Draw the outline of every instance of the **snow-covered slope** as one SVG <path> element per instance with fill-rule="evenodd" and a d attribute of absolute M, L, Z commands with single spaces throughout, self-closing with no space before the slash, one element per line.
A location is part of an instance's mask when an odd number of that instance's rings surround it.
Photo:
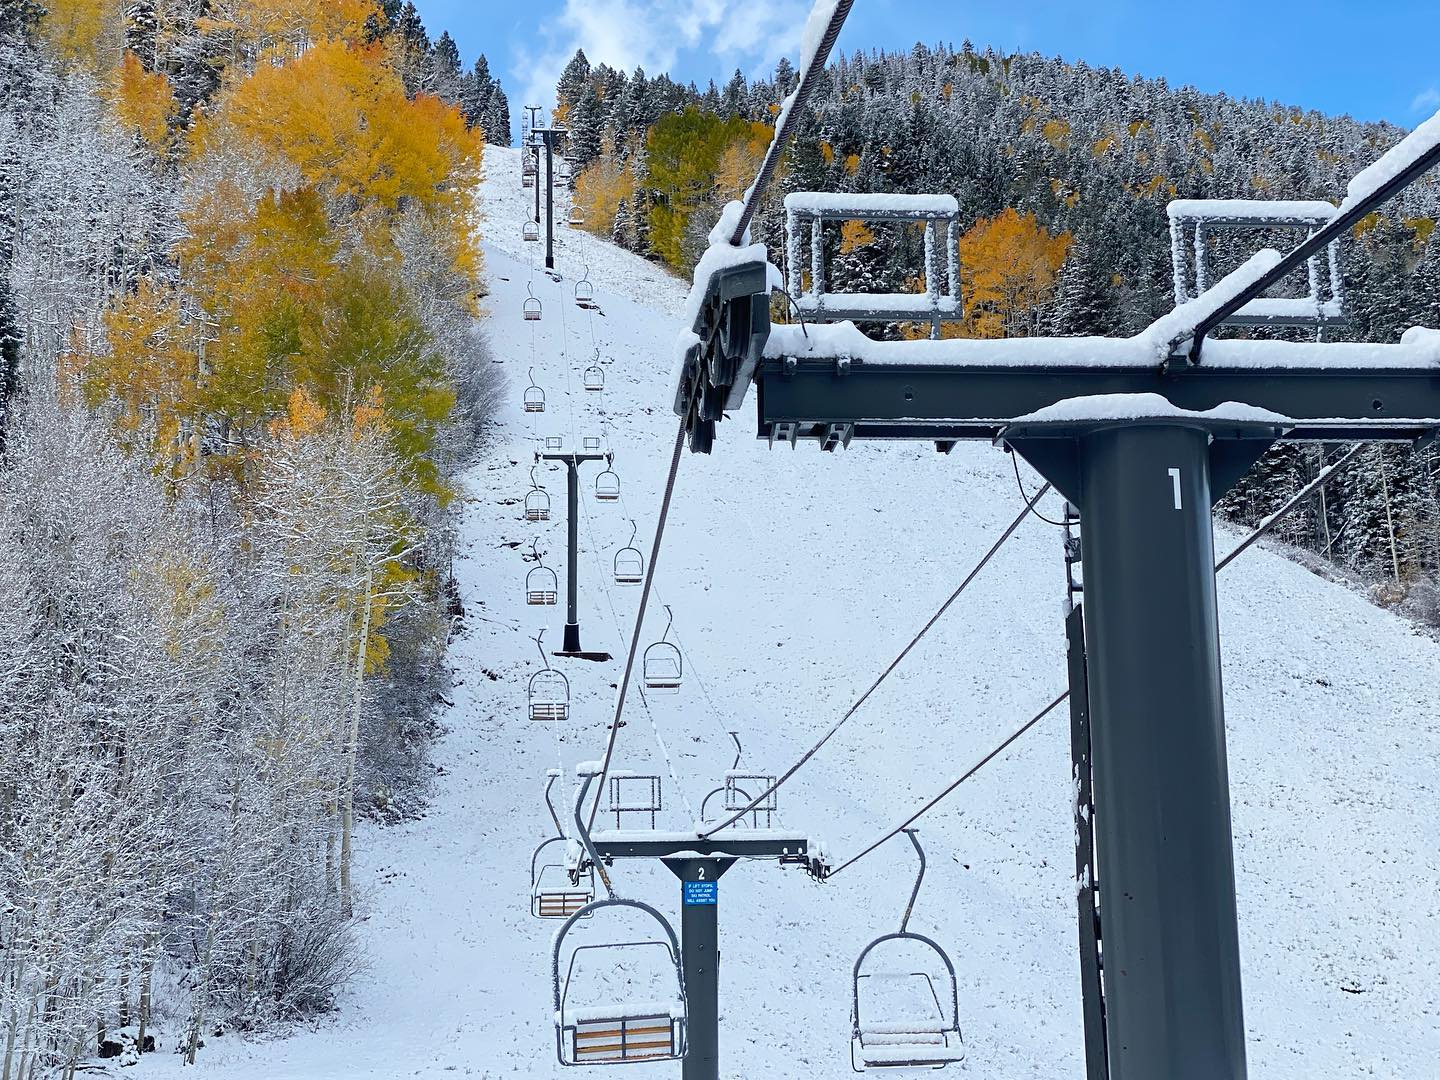
<path fill-rule="evenodd" d="M 556 1075 L 548 957 L 553 926 L 528 917 L 529 856 L 552 829 L 541 799 L 545 770 L 600 755 L 620 665 L 562 661 L 575 693 L 573 721 L 559 729 L 525 720 L 524 683 L 539 662 L 531 635 L 557 646 L 564 610 L 524 606 L 522 551 L 534 537 L 564 580 L 563 473 L 544 475 L 559 512 L 549 524 L 526 524 L 520 505 L 537 436 L 603 434 L 623 483 L 621 504 L 582 500 L 581 622 L 586 646 L 622 654 L 639 593 L 608 584 L 609 562 L 636 518 L 647 551 L 675 427 L 665 389 L 684 285 L 650 264 L 562 226 L 558 285 L 538 270 L 544 246 L 521 242 L 525 197 L 514 152 L 491 151 L 487 188 L 488 332 L 513 385 L 489 459 L 469 474 L 461 574 L 468 630 L 452 651 L 458 684 L 428 817 L 400 828 L 367 831 L 361 848 L 369 914 L 360 931 L 370 960 L 335 1019 L 277 1043 L 211 1039 L 195 1072 L 227 1080 Z M 1440 821 L 1440 726 L 1432 710 L 1440 649 L 1402 622 L 1275 555 L 1255 549 L 1224 573 L 1220 590 L 1251 1071 L 1265 1080 L 1434 1076 L 1440 1050 Z M 683 460 L 647 634 L 658 638 L 669 603 L 692 676 L 679 696 L 634 704 L 620 737 L 619 766 L 665 774 L 666 826 L 680 829 L 732 761 L 728 730 L 740 731 L 750 769 L 782 769 L 844 709 L 921 624 L 1021 506 L 1008 459 L 988 446 L 961 447 L 947 458 L 921 447 L 860 445 L 836 455 L 764 448 L 747 413 L 722 426 L 716 454 Z M 956 962 L 969 1073 L 1015 1080 L 1082 1076 L 1069 805 L 1068 718 L 1059 711 L 921 824 L 931 867 L 911 925 L 945 943 Z M 823 836 L 843 859 L 973 762 L 1063 688 L 1062 571 L 1057 531 L 1033 519 L 872 701 L 780 796 L 784 824 Z M 826 886 L 770 864 L 738 865 L 721 884 L 723 1074 L 729 1077 L 846 1077 L 850 964 L 868 939 L 895 928 L 914 875 L 909 846 L 896 840 Z M 677 914 L 678 886 L 663 870 L 624 862 L 614 871 L 619 889 Z M 518 402 L 531 364 L 551 403 L 544 415 L 524 415 Z M 579 376 L 598 346 L 608 380 L 603 395 L 585 394 Z M 587 315 L 570 300 L 586 264 L 603 314 Z M 541 323 L 520 318 L 528 284 L 545 305 Z M 637 1077 L 679 1075 L 672 1065 L 631 1067 Z M 656 737 L 662 736 L 681 783 L 676 792 Z M 156 1055 L 141 1072 L 171 1072 L 170 1055 Z"/>

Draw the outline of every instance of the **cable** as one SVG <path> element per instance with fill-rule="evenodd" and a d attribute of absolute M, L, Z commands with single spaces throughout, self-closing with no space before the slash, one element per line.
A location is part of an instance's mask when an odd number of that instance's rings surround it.
<path fill-rule="evenodd" d="M 1028 499 L 1020 475 L 1018 464 L 1018 456 L 1012 449 L 1008 451 L 1012 461 L 1017 485 L 1022 499 Z M 1064 527 L 1065 523 L 1047 518 L 1036 510 L 1032 510 L 1033 515 L 1043 522 L 1053 526 Z"/>
<path fill-rule="evenodd" d="M 911 826 L 1002 753 L 1070 697 L 1070 691 L 1066 690 L 1003 741 L 998 746 L 899 825 L 827 874 L 827 879 L 852 865 L 892 838 Z M 1215 571 L 1219 572 L 1262 537 L 1317 489 L 1331 479 L 1358 456 L 1363 444 L 1352 449 L 1331 465 L 1322 470 L 1320 474 L 1247 536 L 1236 549 L 1216 564 Z"/>
<path fill-rule="evenodd" d="M 1349 466 L 1369 444 L 1359 443 L 1350 449 L 1333 463 L 1321 469 L 1317 476 L 1262 522 L 1235 548 L 1216 565 L 1217 572 L 1221 570 L 1271 530 L 1282 518 L 1341 471 Z"/>
<path fill-rule="evenodd" d="M 904 822 L 828 873 L 827 879 L 844 870 L 911 826 L 921 817 L 1012 745 L 1016 741 L 1035 726 L 1070 696 L 1068 689 L 1050 703 L 942 791 L 925 804 Z"/>
<path fill-rule="evenodd" d="M 740 247 L 758 207 L 759 199 L 772 178 L 798 117 L 808 101 L 812 87 L 822 74 L 837 38 L 853 5 L 853 0 L 838 0 L 813 56 L 801 77 L 788 108 L 783 107 L 779 124 L 765 155 L 755 181 L 745 194 L 741 212 L 730 241 L 732 247 Z"/>
<path fill-rule="evenodd" d="M 1051 485 L 1047 482 L 1026 505 L 976 565 L 928 621 L 853 704 L 825 733 L 818 742 L 807 751 L 765 791 L 747 806 L 707 831 L 699 834 L 700 838 L 705 839 L 730 826 L 767 800 L 808 762 L 859 709 L 918 644 L 948 610 L 1022 524 L 1038 500 L 1050 490 Z"/>
<path fill-rule="evenodd" d="M 686 425 L 682 416 L 678 427 L 651 552 L 624 671 L 617 692 L 616 707 L 599 776 L 601 781 L 599 791 L 603 791 L 604 783 L 609 771 L 623 714 L 628 687 L 632 674 L 665 528 L 672 501 L 675 483 L 685 441 Z M 598 790 L 587 821 L 587 827 L 592 828 L 598 811 L 600 797 Z"/>
<path fill-rule="evenodd" d="M 614 598 L 603 563 L 599 556 L 596 531 L 588 512 L 588 505 L 584 500 L 580 500 L 585 528 L 591 542 L 591 552 L 596 574 L 611 614 L 617 640 L 623 645 L 624 636 Z M 666 764 L 672 781 L 690 820 L 695 818 L 694 809 L 680 780 L 671 754 L 660 730 L 658 722 L 642 689 L 638 696 L 650 722 L 657 746 Z"/>

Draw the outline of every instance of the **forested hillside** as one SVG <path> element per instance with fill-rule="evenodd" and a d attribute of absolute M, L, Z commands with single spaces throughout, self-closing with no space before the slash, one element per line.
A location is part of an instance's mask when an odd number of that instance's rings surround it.
<path fill-rule="evenodd" d="M 356 818 L 412 810 L 434 703 L 449 685 L 442 659 L 456 611 L 450 580 L 455 472 L 482 436 L 499 384 L 474 321 L 485 290 L 474 232 L 485 135 L 508 142 L 508 103 L 483 63 L 466 73 L 448 36 L 431 45 L 413 7 L 356 0 L 0 0 L 0 357 L 3 361 L 0 487 L 0 1080 L 48 1077 L 105 1047 L 133 1055 L 163 1018 L 192 1061 L 203 1032 L 322 1012 L 355 961 L 347 931 L 356 909 L 351 872 Z"/>
<path fill-rule="evenodd" d="M 783 194 L 795 190 L 938 192 L 956 195 L 967 231 L 959 247 L 969 318 L 946 331 L 970 336 L 1135 333 L 1175 304 L 1166 205 L 1174 198 L 1341 199 L 1348 179 L 1401 138 L 1401 129 L 1188 89 L 1041 56 L 977 52 L 967 43 L 959 49 L 918 45 L 906 54 L 856 54 L 833 63 L 760 217 L 756 236 L 783 255 Z M 740 75 L 701 92 L 668 79 L 592 65 L 578 53 L 559 82 L 559 116 L 571 127 L 577 201 L 586 209 L 588 228 L 686 273 L 692 267 L 724 202 L 741 194 L 764 151 L 773 117 L 797 76 L 784 60 L 771 79 L 749 82 Z M 1440 621 L 1433 580 L 1440 569 L 1440 461 L 1433 451 L 1374 450 L 1328 497 L 1286 523 L 1285 538 L 1328 555 L 1373 583 L 1380 600 L 1409 604 L 1419 616 Z M 1333 336 L 1392 342 L 1410 325 L 1440 326 L 1440 244 L 1432 242 L 1440 194 L 1432 178 L 1357 231 L 1344 253 L 1350 328 Z M 863 291 L 917 290 L 923 270 L 923 244 L 915 231 L 854 226 L 827 237 L 834 288 Z M 1247 522 L 1257 520 L 1314 475 L 1322 459 L 1319 449 L 1280 448 L 1224 505 L 1225 512 Z M 1252 246 L 1294 244 L 1293 236 L 1255 237 Z M 1219 255 L 1234 266 L 1244 254 L 1233 246 Z M 915 333 L 914 327 L 890 326 L 881 334 Z"/>

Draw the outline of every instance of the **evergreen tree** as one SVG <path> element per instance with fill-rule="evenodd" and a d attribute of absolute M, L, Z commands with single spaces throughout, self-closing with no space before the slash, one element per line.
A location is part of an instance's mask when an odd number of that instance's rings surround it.
<path fill-rule="evenodd" d="M 1086 239 L 1080 239 L 1073 247 L 1057 278 L 1054 301 L 1051 307 L 1048 332 L 1057 336 L 1104 336 L 1119 332 L 1114 286 L 1095 257 L 1093 245 Z"/>

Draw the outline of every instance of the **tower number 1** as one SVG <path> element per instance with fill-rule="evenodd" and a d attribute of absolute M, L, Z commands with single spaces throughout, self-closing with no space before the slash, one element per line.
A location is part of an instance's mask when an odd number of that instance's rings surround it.
<path fill-rule="evenodd" d="M 1167 469 L 1168 474 L 1171 479 L 1173 487 L 1174 509 L 1178 511 L 1182 509 L 1181 479 L 1181 469 L 1174 467 Z"/>

